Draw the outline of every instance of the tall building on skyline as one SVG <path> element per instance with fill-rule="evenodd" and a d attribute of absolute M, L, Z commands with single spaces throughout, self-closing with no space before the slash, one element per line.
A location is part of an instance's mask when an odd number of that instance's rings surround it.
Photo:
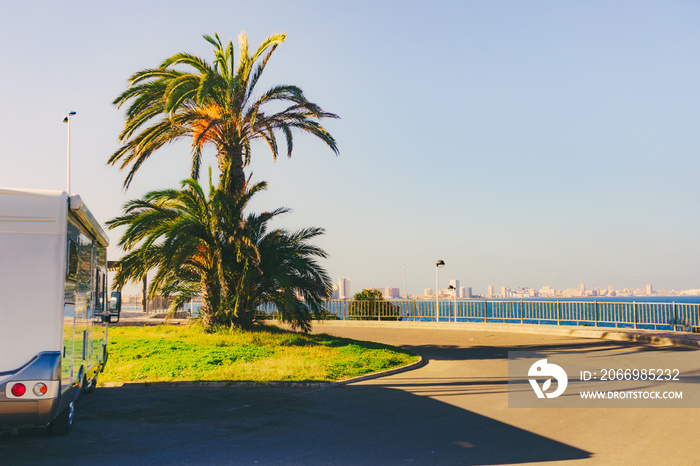
<path fill-rule="evenodd" d="M 394 299 L 400 297 L 400 292 L 399 288 L 386 287 L 382 289 L 381 288 L 382 294 L 384 299 Z"/>
<path fill-rule="evenodd" d="M 342 277 L 339 279 L 338 292 L 338 298 L 342 300 L 343 299 L 351 299 L 350 288 L 350 279 L 346 277 Z"/>
<path fill-rule="evenodd" d="M 492 298 L 494 295 L 495 289 L 493 285 L 489 285 L 487 289 L 487 297 Z"/>
<path fill-rule="evenodd" d="M 459 289 L 459 293 L 458 297 L 461 298 L 471 298 L 472 296 L 472 288 L 470 287 L 460 287 Z"/>

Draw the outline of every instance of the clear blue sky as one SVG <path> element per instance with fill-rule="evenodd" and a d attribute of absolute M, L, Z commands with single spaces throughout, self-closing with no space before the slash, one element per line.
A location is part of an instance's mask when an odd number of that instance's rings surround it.
<path fill-rule="evenodd" d="M 188 51 L 211 60 L 211 48 L 200 36 L 217 32 L 227 41 L 245 30 L 254 46 L 270 33 L 287 32 L 288 40 L 275 52 L 260 89 L 280 83 L 301 85 L 310 99 L 342 117 L 326 124 L 339 142 L 340 157 L 309 136 L 297 135 L 293 159 L 273 163 L 267 148 L 257 147 L 252 168 L 254 180 L 267 180 L 271 188 L 256 201 L 256 210 L 284 205 L 295 210 L 279 223 L 285 227 L 323 226 L 328 232 L 318 243 L 332 255 L 324 264 L 336 283 L 339 276 L 350 276 L 353 293 L 366 286 L 404 288 L 404 264 L 410 294 L 435 285 L 434 262 L 444 259 L 441 288 L 453 277 L 480 293 L 489 286 L 607 287 L 699 288 L 700 175 L 700 4 L 693 1 L 448 1 L 293 1 L 119 1 L 104 5 L 90 1 L 30 1 L 5 4 L 0 21 L 0 94 L 0 186 L 57 189 L 65 188 L 66 126 L 60 121 L 69 110 L 78 112 L 72 123 L 73 191 L 81 194 L 101 222 L 119 214 L 122 203 L 149 190 L 177 186 L 189 171 L 189 145 L 174 145 L 151 158 L 125 194 L 121 187 L 124 174 L 105 162 L 116 149 L 124 113 L 110 105 L 134 71 L 155 66 L 175 52 Z M 211 152 L 204 163 L 216 165 Z"/>

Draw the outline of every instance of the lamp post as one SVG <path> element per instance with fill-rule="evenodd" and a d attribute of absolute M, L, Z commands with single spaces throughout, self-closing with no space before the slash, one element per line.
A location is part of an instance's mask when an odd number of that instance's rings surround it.
<path fill-rule="evenodd" d="M 436 263 L 436 287 L 435 291 L 436 301 L 435 318 L 436 322 L 439 321 L 439 269 L 445 266 L 445 262 L 442 260 L 438 260 Z"/>
<path fill-rule="evenodd" d="M 71 111 L 73 112 L 69 112 L 63 120 L 64 123 L 67 123 L 67 192 L 70 196 L 71 190 L 71 184 L 70 180 L 71 168 L 71 135 L 70 128 L 71 116 L 77 115 L 75 111 Z"/>
<path fill-rule="evenodd" d="M 448 288 L 448 290 L 452 290 L 453 294 L 453 311 L 452 313 L 454 322 L 456 322 L 456 312 L 457 314 L 456 299 L 457 291 L 456 287 L 450 284 Z"/>

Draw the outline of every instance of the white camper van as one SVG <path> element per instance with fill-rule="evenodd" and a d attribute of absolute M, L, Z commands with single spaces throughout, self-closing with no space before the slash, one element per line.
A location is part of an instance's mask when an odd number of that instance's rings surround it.
<path fill-rule="evenodd" d="M 73 420 L 74 404 L 80 393 L 92 391 L 107 360 L 107 328 L 110 321 L 119 318 L 120 295 L 108 300 L 106 250 L 108 238 L 79 196 L 59 191 L 0 189 L 0 432 L 16 428 L 50 426 L 52 433 L 65 434 L 70 430 Z M 110 310 L 109 301 L 115 304 Z"/>

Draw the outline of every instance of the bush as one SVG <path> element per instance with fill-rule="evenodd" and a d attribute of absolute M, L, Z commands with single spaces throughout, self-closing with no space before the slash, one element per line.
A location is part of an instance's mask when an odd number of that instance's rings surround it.
<path fill-rule="evenodd" d="M 399 308 L 390 302 L 384 300 L 381 294 L 378 290 L 370 289 L 364 289 L 363 291 L 354 295 L 353 300 L 350 304 L 348 310 L 348 318 L 352 320 L 401 320 L 399 313 Z"/>

